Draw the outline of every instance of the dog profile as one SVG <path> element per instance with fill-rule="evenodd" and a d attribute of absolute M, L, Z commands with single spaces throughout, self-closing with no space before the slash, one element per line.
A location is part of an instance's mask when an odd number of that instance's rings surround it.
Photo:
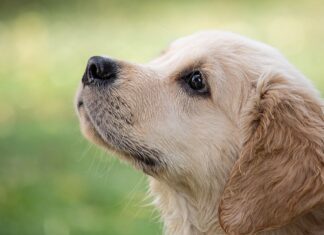
<path fill-rule="evenodd" d="M 147 174 L 150 180 L 150 192 L 165 224 L 165 234 L 182 235 L 214 235 L 218 234 L 315 235 L 324 234 L 324 106 L 319 94 L 309 81 L 274 48 L 233 33 L 216 31 L 198 33 L 176 40 L 157 58 L 146 64 L 136 64 L 106 57 L 94 56 L 89 59 L 76 99 L 76 104 L 82 132 L 89 140 L 106 149 L 115 151 L 120 158 Z"/>

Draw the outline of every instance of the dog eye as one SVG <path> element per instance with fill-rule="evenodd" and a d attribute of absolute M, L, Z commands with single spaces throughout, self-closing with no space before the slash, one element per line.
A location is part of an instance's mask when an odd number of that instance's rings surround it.
<path fill-rule="evenodd" d="M 188 74 L 184 77 L 185 82 L 189 85 L 191 89 L 199 92 L 202 93 L 202 92 L 206 92 L 207 90 L 205 82 L 205 80 L 203 77 L 203 76 L 200 71 L 194 71 Z"/>

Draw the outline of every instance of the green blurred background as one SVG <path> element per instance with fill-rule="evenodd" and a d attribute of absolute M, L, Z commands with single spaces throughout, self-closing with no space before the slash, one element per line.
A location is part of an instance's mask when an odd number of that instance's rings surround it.
<path fill-rule="evenodd" d="M 147 184 L 145 176 L 93 146 L 81 137 L 73 105 L 74 93 L 83 73 L 87 59 L 93 55 L 106 55 L 136 62 L 145 62 L 157 55 L 169 42 L 181 36 L 203 29 L 222 29 L 237 32 L 270 44 L 280 49 L 304 74 L 310 78 L 323 94 L 324 90 L 324 67 L 323 63 L 324 43 L 324 2 L 320 0 L 262 1 L 258 0 L 240 1 L 147 1 L 118 0 L 113 1 L 25 0 L 0 0 L 0 235 L 98 235 L 107 234 L 116 235 L 161 234 L 162 226 L 153 207 L 147 205 L 150 200 L 146 199 Z"/>

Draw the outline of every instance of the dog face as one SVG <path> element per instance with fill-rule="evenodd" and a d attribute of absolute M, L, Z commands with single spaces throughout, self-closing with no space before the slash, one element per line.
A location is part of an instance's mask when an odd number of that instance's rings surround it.
<path fill-rule="evenodd" d="M 235 129 L 238 103 L 234 101 L 239 92 L 242 81 L 236 80 L 233 74 L 226 74 L 226 69 L 219 59 L 221 51 L 217 52 L 222 45 L 217 45 L 218 38 L 216 33 L 212 33 L 213 39 L 209 39 L 204 33 L 177 40 L 160 57 L 145 65 L 141 65 L 100 57 L 92 57 L 88 63 L 77 98 L 78 108 L 83 133 L 91 140 L 106 148 L 114 150 L 137 167 L 152 175 L 159 177 L 174 174 L 184 175 L 204 169 L 208 170 L 211 165 L 210 161 L 218 161 L 214 156 L 216 151 L 228 151 L 223 146 L 235 136 Z M 230 84 L 236 82 L 236 87 Z"/>
<path fill-rule="evenodd" d="M 77 97 L 76 104 L 83 133 L 87 138 L 106 149 L 114 151 L 121 157 L 139 169 L 159 180 L 182 187 L 196 196 L 201 192 L 220 196 L 219 221 L 224 230 L 231 234 L 248 234 L 266 229 L 280 227 L 324 201 L 323 182 L 324 155 L 323 150 L 324 123 L 323 104 L 309 82 L 273 48 L 237 35 L 221 32 L 203 32 L 175 41 L 157 58 L 145 65 L 135 64 L 103 57 L 92 57 L 88 62 Z"/>

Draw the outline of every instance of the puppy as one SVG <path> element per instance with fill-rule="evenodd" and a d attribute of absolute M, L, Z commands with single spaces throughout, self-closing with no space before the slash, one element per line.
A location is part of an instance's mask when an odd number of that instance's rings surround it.
<path fill-rule="evenodd" d="M 147 64 L 135 64 L 106 57 L 95 56 L 89 59 L 77 96 L 76 106 L 83 134 L 92 142 L 117 153 L 123 159 L 149 176 L 151 193 L 164 221 L 166 234 L 185 235 L 247 234 L 272 234 L 309 235 L 324 234 L 324 107 L 318 93 L 307 79 L 298 71 L 276 50 L 266 45 L 232 33 L 211 31 L 198 33 L 175 41 L 157 58 Z"/>

